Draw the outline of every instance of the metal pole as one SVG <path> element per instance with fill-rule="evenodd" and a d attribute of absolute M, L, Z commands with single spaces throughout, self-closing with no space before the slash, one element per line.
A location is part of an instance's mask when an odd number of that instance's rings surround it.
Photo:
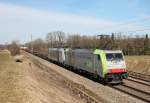
<path fill-rule="evenodd" d="M 32 33 L 31 35 L 31 51 L 33 54 L 33 44 L 32 37 Z"/>

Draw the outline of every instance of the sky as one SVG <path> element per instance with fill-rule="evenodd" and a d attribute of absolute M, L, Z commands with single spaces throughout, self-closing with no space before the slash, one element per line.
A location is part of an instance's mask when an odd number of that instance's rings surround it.
<path fill-rule="evenodd" d="M 141 35 L 146 33 L 150 33 L 150 0 L 0 0 L 0 43 L 9 43 L 13 40 L 18 40 L 23 43 L 30 41 L 31 34 L 33 35 L 33 39 L 40 38 L 45 38 L 48 32 L 58 31 L 62 31 L 68 34 L 76 34 L 89 35 L 108 34 L 121 32 L 125 34 L 136 34 Z"/>

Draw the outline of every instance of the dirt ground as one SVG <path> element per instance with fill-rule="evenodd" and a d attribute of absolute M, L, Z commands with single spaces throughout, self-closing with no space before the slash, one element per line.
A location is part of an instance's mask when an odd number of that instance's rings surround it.
<path fill-rule="evenodd" d="M 141 73 L 150 75 L 150 56 L 127 56 L 125 57 L 128 70 Z"/>
<path fill-rule="evenodd" d="M 55 78 L 55 73 L 53 72 L 48 72 L 44 71 L 40 68 L 36 66 L 28 59 L 24 57 L 22 63 L 18 62 L 15 62 L 13 58 L 10 55 L 8 51 L 2 51 L 4 52 L 0 52 L 0 103 L 85 103 L 85 100 L 82 99 L 78 97 L 70 90 L 60 82 L 59 82 L 58 78 Z"/>

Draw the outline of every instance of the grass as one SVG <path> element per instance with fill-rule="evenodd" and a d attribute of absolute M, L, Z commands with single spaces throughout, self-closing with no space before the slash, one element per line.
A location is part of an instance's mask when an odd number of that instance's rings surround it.
<path fill-rule="evenodd" d="M 139 59 L 146 60 L 150 60 L 150 55 L 142 55 L 140 56 L 125 56 L 125 59 Z"/>
<path fill-rule="evenodd" d="M 150 73 L 150 55 L 144 55 L 140 56 L 125 56 L 125 58 L 128 69 L 129 70 L 136 72 L 147 74 L 149 75 Z"/>
<path fill-rule="evenodd" d="M 1 51 L 0 54 L 0 103 L 22 103 L 23 101 L 23 95 L 25 94 L 24 90 L 19 87 L 19 80 L 21 80 L 22 76 L 22 72 L 20 64 L 16 63 L 10 55 L 11 54 L 7 51 Z"/>

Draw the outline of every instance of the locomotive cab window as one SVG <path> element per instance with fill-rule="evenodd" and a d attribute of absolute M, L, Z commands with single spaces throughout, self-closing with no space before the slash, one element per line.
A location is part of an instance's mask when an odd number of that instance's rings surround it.
<path fill-rule="evenodd" d="M 107 53 L 106 55 L 106 59 L 109 61 L 114 60 L 123 60 L 123 58 L 122 53 Z"/>

